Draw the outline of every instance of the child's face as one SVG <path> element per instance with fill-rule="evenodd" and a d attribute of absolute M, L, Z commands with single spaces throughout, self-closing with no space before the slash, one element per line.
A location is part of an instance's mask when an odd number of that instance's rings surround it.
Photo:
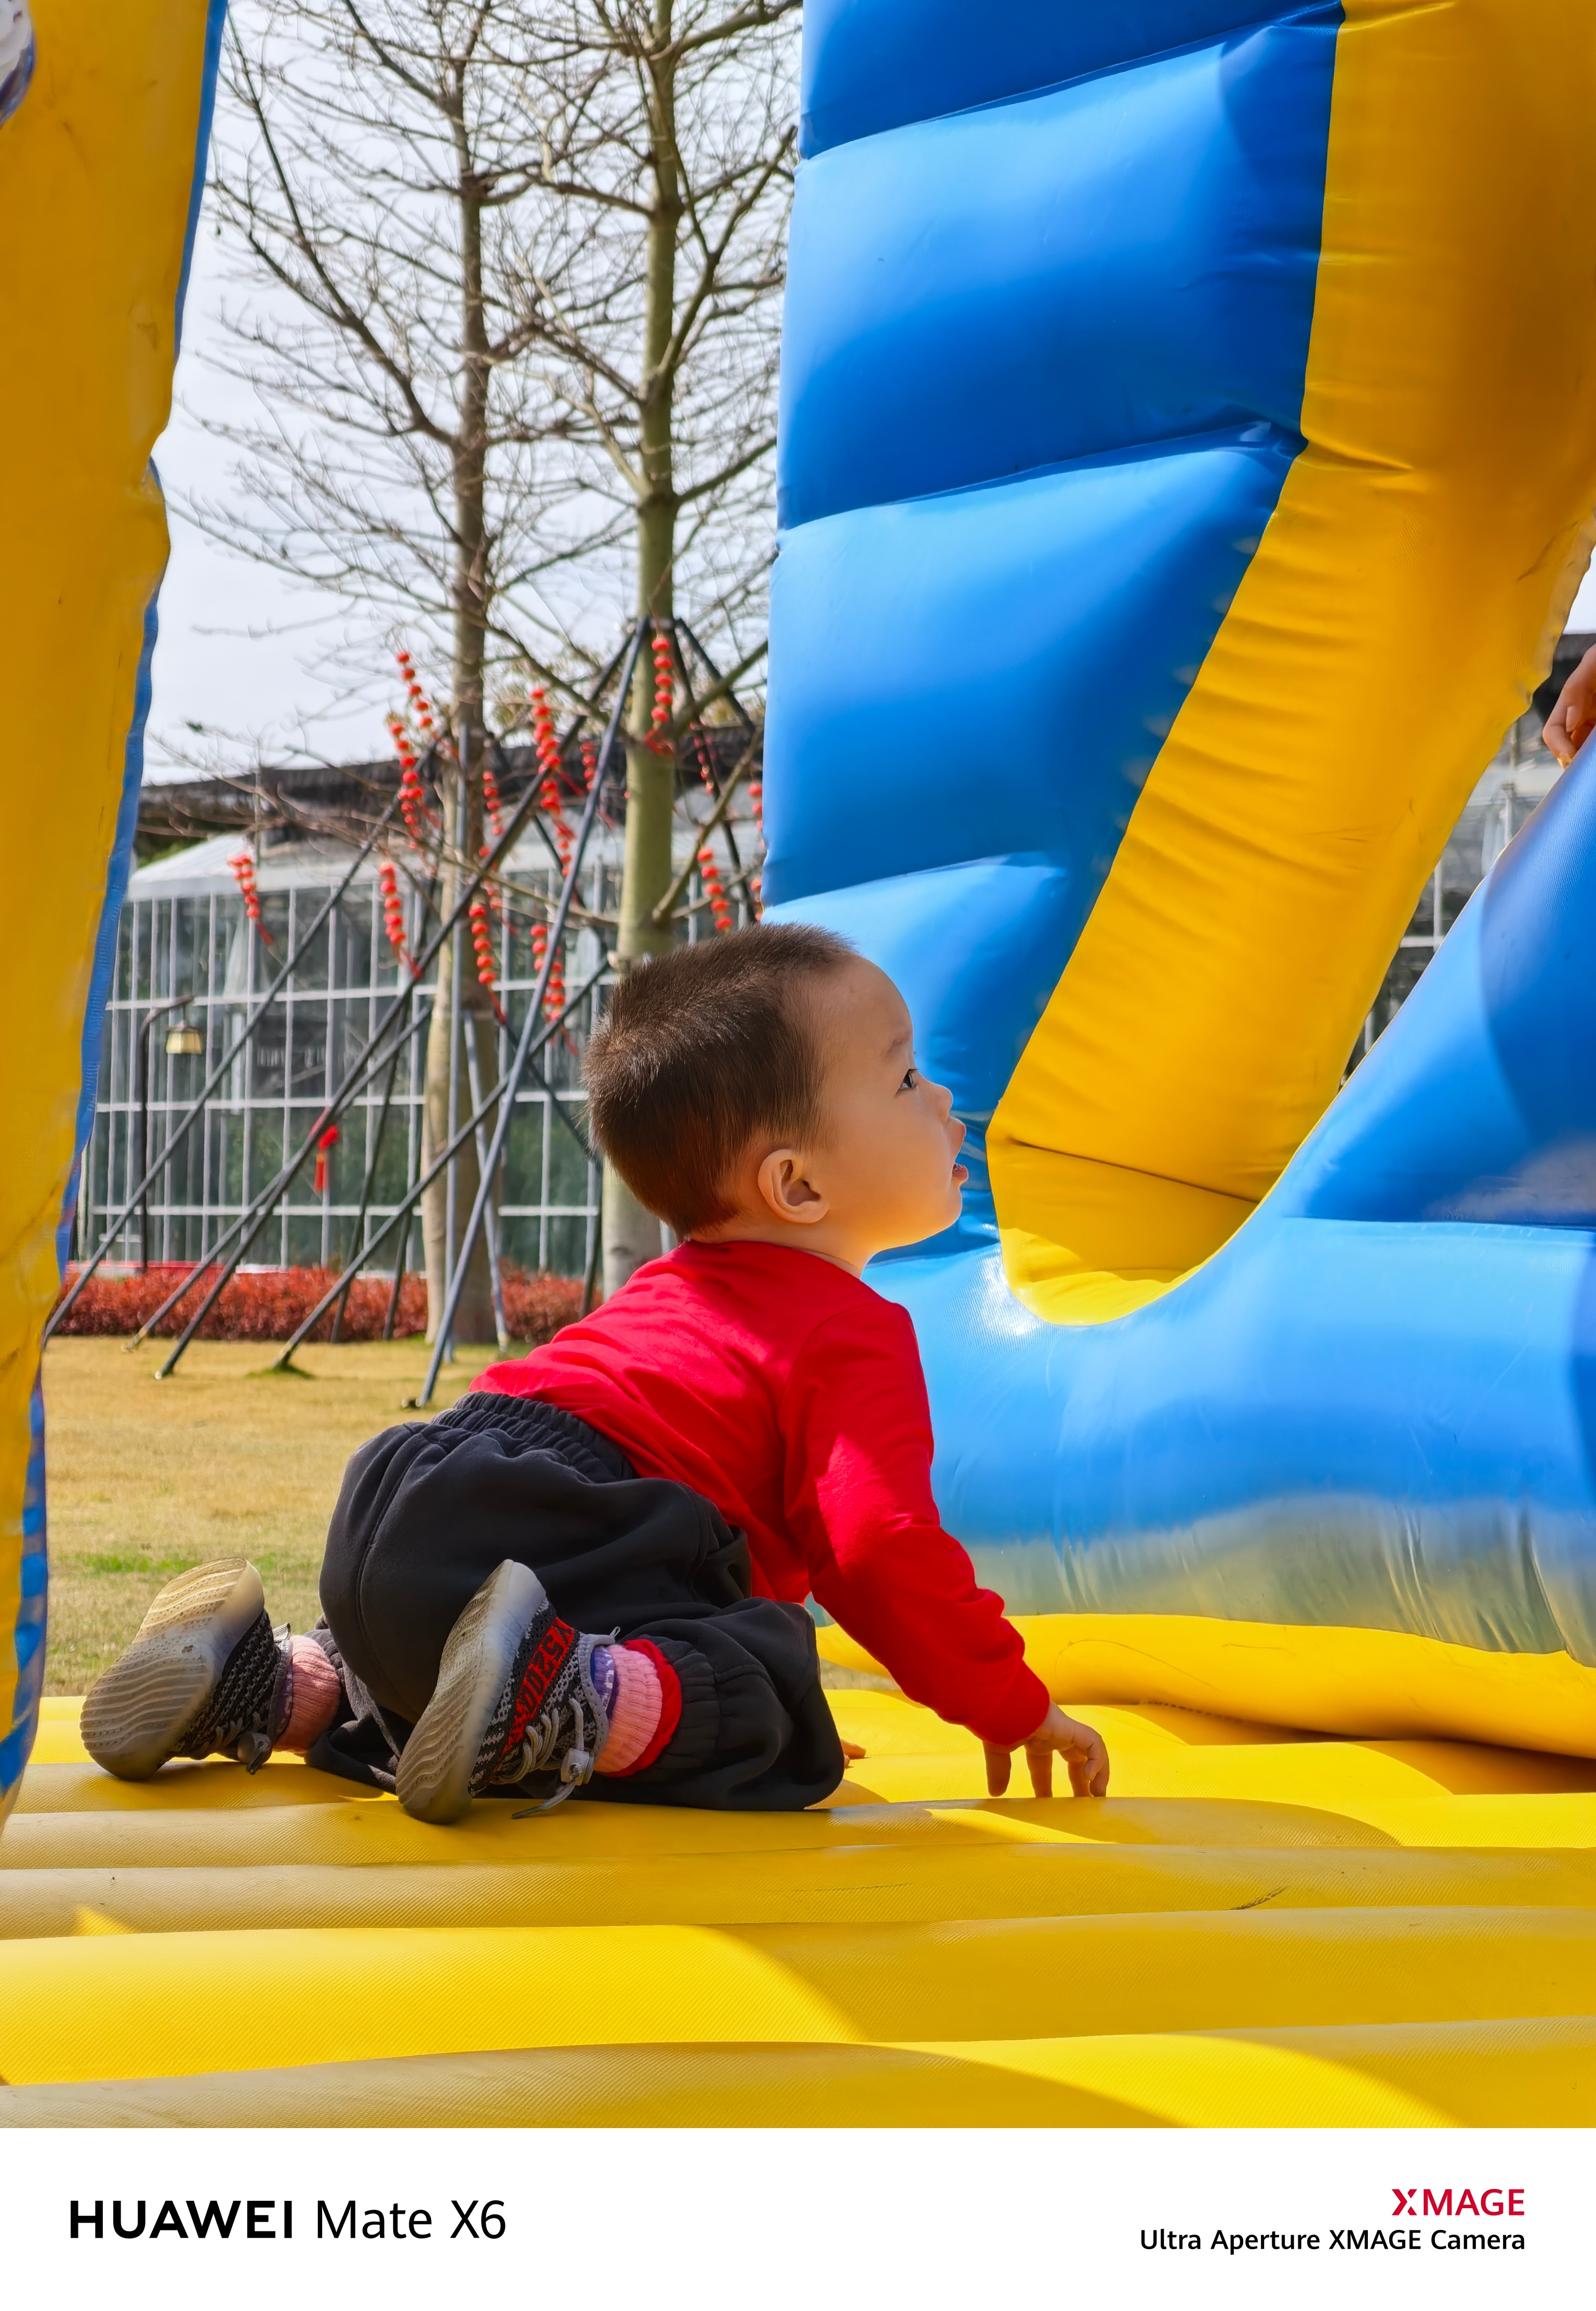
<path fill-rule="evenodd" d="M 827 976 L 814 989 L 815 1028 L 824 1067 L 822 1125 L 813 1147 L 765 1153 L 758 1167 L 758 1190 L 770 1216 L 797 1231 L 792 1240 L 858 1268 L 876 1252 L 929 1238 L 957 1220 L 966 1170 L 956 1159 L 966 1129 L 951 1116 L 951 1094 L 916 1070 L 910 1015 L 899 990 L 879 968 L 859 957 Z"/>

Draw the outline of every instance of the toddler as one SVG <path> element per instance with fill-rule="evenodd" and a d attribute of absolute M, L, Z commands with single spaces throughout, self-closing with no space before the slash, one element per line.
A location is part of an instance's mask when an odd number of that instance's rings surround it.
<path fill-rule="evenodd" d="M 1054 1754 L 1065 1757 L 1076 1794 L 1103 1795 L 1110 1768 L 1102 1739 L 1051 1704 L 997 1596 L 977 1586 L 966 1552 L 941 1526 L 931 1492 L 929 1412 L 911 1319 L 860 1280 L 872 1254 L 936 1234 L 957 1218 L 964 1171 L 949 1094 L 915 1069 L 909 1012 L 893 981 L 837 937 L 815 928 L 763 925 L 637 966 L 616 988 L 586 1068 L 593 1136 L 635 1194 L 680 1240 L 604 1305 L 522 1360 L 492 1365 L 447 1413 L 379 1435 L 352 1458 L 331 1522 L 320 1586 L 325 1619 L 309 1637 L 273 1633 L 256 1570 L 240 1558 L 198 1566 L 161 1592 L 133 1644 L 85 1702 L 83 1740 L 110 1772 L 138 1779 L 172 1756 L 233 1755 L 253 1770 L 277 1747 L 397 1795 L 421 1819 L 455 1821 L 478 1794 L 599 1798 L 732 1809 L 804 1808 L 836 1788 L 845 1759 L 820 1681 L 809 1594 L 916 1699 L 981 1740 L 994 1795 L 1023 1744 L 1036 1792 L 1050 1793 Z"/>

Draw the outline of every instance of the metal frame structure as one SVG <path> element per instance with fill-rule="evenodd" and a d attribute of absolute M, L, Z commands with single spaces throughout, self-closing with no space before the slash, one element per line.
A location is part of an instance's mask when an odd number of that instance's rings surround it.
<path fill-rule="evenodd" d="M 429 888 L 414 876 L 406 908 L 407 974 L 381 929 L 373 852 L 400 808 L 395 795 L 354 855 L 293 858 L 259 890 L 260 928 L 219 882 L 201 894 L 139 891 L 125 913 L 103 1048 L 102 1092 L 76 1220 L 83 1266 L 51 1320 L 54 1330 L 106 1257 L 149 1260 L 155 1229 L 162 1262 L 185 1271 L 135 1338 L 144 1339 L 183 1302 L 187 1321 L 161 1371 L 171 1372 L 240 1264 L 336 1266 L 342 1273 L 278 1360 L 283 1364 L 330 1307 L 337 1325 L 356 1273 L 391 1261 L 390 1334 L 419 1199 L 434 1178 L 448 1177 L 454 1256 L 424 1404 L 444 1355 L 476 1237 L 484 1228 L 501 1336 L 501 1257 L 584 1274 L 590 1300 L 599 1245 L 598 1170 L 580 1126 L 580 1044 L 595 1021 L 609 965 L 597 930 L 618 891 L 618 841 L 611 828 L 597 856 L 591 841 L 624 791 L 616 776 L 621 716 L 652 622 L 641 618 L 559 742 L 563 761 L 608 693 L 606 723 L 563 876 L 511 853 L 534 833 L 554 863 L 562 856 L 538 811 L 539 778 L 533 776 L 480 860 L 459 859 L 456 900 L 443 920 L 433 905 L 441 857 L 435 839 Z M 423 1031 L 431 1016 L 439 952 L 452 941 L 457 991 L 464 981 L 467 911 L 485 894 L 499 909 L 496 999 L 501 1013 L 496 1082 L 484 1091 L 470 1039 L 454 1035 L 448 1146 L 423 1171 Z M 726 698 L 744 736 L 735 770 L 683 788 L 689 859 L 664 909 L 698 937 L 708 901 L 692 864 L 706 835 L 724 850 L 745 918 L 752 904 L 729 818 L 732 797 L 753 760 L 756 729 L 694 636 L 668 628 L 686 702 L 670 734 L 679 742 L 712 698 Z M 144 1103 L 153 1126 L 148 1159 L 135 1163 L 126 1055 L 161 1014 L 179 1010 L 203 1033 L 201 1060 L 168 1060 Z M 531 974 L 510 935 L 510 894 L 548 923 L 542 964 Z M 454 1193 L 458 1153 L 475 1138 L 480 1183 L 463 1235 Z M 551 1019 L 546 1002 L 557 960 L 578 990 Z M 174 884 L 223 864 L 224 838 L 214 861 L 174 860 Z M 327 1159 L 323 1190 L 305 1186 L 305 1166 L 318 1146 Z M 689 649 L 706 677 L 695 698 Z M 524 1190 L 528 1159 L 536 1164 L 536 1196 Z M 205 1079 L 191 1088 L 174 1068 Z"/>

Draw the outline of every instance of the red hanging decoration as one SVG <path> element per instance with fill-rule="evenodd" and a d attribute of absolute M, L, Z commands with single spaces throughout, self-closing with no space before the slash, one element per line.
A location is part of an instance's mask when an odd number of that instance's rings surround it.
<path fill-rule="evenodd" d="M 733 927 L 732 908 L 724 890 L 719 863 L 712 847 L 707 843 L 701 847 L 697 854 L 705 896 L 709 902 L 717 933 L 728 932 Z"/>
<path fill-rule="evenodd" d="M 398 794 L 400 809 L 413 846 L 419 850 L 424 847 L 425 834 L 432 819 L 411 737 L 398 716 L 390 714 L 388 720 L 400 766 Z"/>
<path fill-rule="evenodd" d="M 573 837 L 563 814 L 561 787 L 562 760 L 558 738 L 545 692 L 540 685 L 531 690 L 535 750 L 541 777 L 538 801 L 551 824 L 563 874 L 568 871 Z"/>
<path fill-rule="evenodd" d="M 558 1017 L 565 1007 L 566 997 L 563 969 L 563 943 L 554 955 L 543 1002 L 544 1015 L 551 1021 Z M 531 939 L 535 976 L 541 972 L 548 949 L 549 932 L 546 924 L 536 923 L 532 926 Z"/>
<path fill-rule="evenodd" d="M 674 753 L 674 742 L 669 733 L 674 712 L 674 650 L 668 634 L 656 631 L 651 646 L 654 667 L 655 693 L 650 717 L 650 728 L 645 742 L 655 754 L 664 756 Z"/>
<path fill-rule="evenodd" d="M 763 780 L 756 777 L 749 782 L 749 796 L 754 824 L 762 858 L 764 846 L 763 818 Z M 762 916 L 762 871 L 757 871 L 750 876 L 747 887 L 756 920 Z"/>
<path fill-rule="evenodd" d="M 503 815 L 502 804 L 493 765 L 484 756 L 481 772 L 485 820 L 493 842 L 500 840 L 503 832 Z"/>
<path fill-rule="evenodd" d="M 477 981 L 489 993 L 495 1016 L 501 1026 L 507 1024 L 496 990 L 496 974 L 490 909 L 485 900 L 480 895 L 472 901 L 468 910 L 471 936 L 475 955 Z"/>
<path fill-rule="evenodd" d="M 318 1138 L 313 1185 L 313 1193 L 319 1198 L 326 1193 L 328 1182 L 328 1153 L 338 1142 L 340 1135 L 338 1128 L 336 1124 L 325 1129 Z"/>
<path fill-rule="evenodd" d="M 582 765 L 585 789 L 590 792 L 597 774 L 598 757 L 597 744 L 592 738 L 584 738 L 581 743 L 580 756 Z"/>
<path fill-rule="evenodd" d="M 257 885 L 255 862 L 250 850 L 241 850 L 230 858 L 228 863 L 237 883 L 248 919 L 254 926 L 265 945 L 271 947 L 274 943 L 263 922 Z"/>
<path fill-rule="evenodd" d="M 404 906 L 398 893 L 397 870 L 392 861 L 385 859 L 379 864 L 378 876 L 385 932 L 391 948 L 400 962 L 410 969 L 414 976 L 415 966 L 408 952 Z"/>

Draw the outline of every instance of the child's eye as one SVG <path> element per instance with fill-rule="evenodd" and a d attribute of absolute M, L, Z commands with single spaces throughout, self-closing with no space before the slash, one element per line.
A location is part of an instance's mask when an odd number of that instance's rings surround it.
<path fill-rule="evenodd" d="M 913 1089 L 920 1079 L 918 1069 L 911 1066 L 906 1072 L 900 1087 L 905 1089 Z"/>

